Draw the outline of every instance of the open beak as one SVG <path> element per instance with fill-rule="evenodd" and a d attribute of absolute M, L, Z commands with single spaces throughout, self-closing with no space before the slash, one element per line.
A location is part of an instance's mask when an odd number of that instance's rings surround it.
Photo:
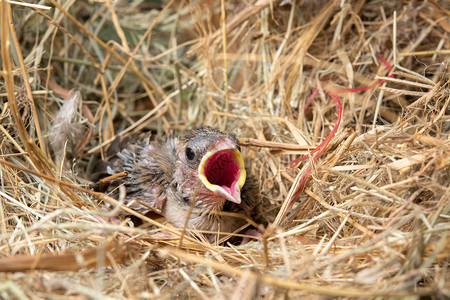
<path fill-rule="evenodd" d="M 246 173 L 243 160 L 241 154 L 232 140 L 226 137 L 223 137 L 217 141 L 203 157 L 200 163 L 198 171 L 200 179 L 206 188 L 215 193 L 222 196 L 228 200 L 237 204 L 241 203 L 240 191 L 246 180 Z"/>

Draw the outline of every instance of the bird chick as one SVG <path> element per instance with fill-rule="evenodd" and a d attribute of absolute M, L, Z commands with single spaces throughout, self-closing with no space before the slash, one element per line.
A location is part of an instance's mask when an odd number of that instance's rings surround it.
<path fill-rule="evenodd" d="M 238 140 L 234 135 L 226 134 L 205 126 L 202 126 L 188 131 L 180 139 L 170 135 L 164 139 L 151 141 L 147 138 L 128 145 L 107 162 L 107 174 L 111 175 L 124 171 L 128 172 L 128 176 L 111 182 L 107 190 L 112 191 L 112 196 L 118 196 L 117 187 L 123 185 L 126 190 L 125 204 L 131 208 L 144 214 L 155 209 L 176 227 L 181 228 L 186 225 L 187 229 L 214 232 L 204 235 L 212 242 L 218 237 L 217 232 L 231 233 L 246 224 L 244 218 L 222 214 L 222 212 L 242 214 L 247 217 L 251 217 L 254 212 L 259 199 L 255 183 L 252 178 L 248 179 Z"/>

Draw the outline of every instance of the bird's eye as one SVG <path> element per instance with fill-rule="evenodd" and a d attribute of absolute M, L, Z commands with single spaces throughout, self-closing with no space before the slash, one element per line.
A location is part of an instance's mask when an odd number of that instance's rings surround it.
<path fill-rule="evenodd" d="M 186 157 L 189 160 L 193 160 L 195 158 L 195 154 L 193 150 L 191 148 L 187 147 L 185 151 Z"/>

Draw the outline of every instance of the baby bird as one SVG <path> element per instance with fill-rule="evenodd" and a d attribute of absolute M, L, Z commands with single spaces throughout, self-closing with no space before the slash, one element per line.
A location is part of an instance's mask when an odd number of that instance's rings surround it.
<path fill-rule="evenodd" d="M 211 241 L 215 240 L 218 232 L 231 233 L 247 223 L 244 219 L 222 213 L 239 213 L 250 218 L 254 212 L 259 199 L 255 182 L 251 178 L 246 182 L 247 174 L 240 151 L 240 143 L 234 135 L 222 133 L 205 125 L 188 131 L 179 138 L 169 136 L 161 140 L 149 141 L 148 138 L 129 144 L 106 163 L 106 175 L 112 175 L 124 171 L 129 172 L 127 177 L 111 181 L 106 191 L 113 191 L 112 196 L 118 197 L 118 186 L 125 186 L 126 193 L 125 204 L 131 208 L 144 214 L 150 211 L 157 211 L 176 227 L 181 228 L 186 224 L 187 229 L 214 232 L 204 235 Z"/>

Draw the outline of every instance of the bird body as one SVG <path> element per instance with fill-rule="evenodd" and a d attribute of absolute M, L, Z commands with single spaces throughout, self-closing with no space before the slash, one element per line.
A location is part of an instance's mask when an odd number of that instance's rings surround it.
<path fill-rule="evenodd" d="M 226 134 L 205 126 L 201 126 L 188 131 L 179 138 L 169 135 L 164 139 L 151 141 L 147 138 L 128 144 L 116 153 L 106 164 L 106 175 L 112 175 L 125 171 L 129 174 L 124 178 L 113 180 L 109 185 L 107 192 L 112 192 L 112 196 L 118 196 L 118 186 L 125 186 L 125 204 L 131 208 L 144 214 L 150 211 L 157 211 L 176 227 L 182 228 L 186 225 L 187 229 L 214 232 L 205 235 L 212 241 L 217 237 L 217 232 L 233 232 L 247 223 L 243 218 L 239 218 L 228 213 L 238 213 L 250 218 L 259 199 L 254 180 L 248 180 L 240 150 L 239 141 L 232 134 Z"/>

